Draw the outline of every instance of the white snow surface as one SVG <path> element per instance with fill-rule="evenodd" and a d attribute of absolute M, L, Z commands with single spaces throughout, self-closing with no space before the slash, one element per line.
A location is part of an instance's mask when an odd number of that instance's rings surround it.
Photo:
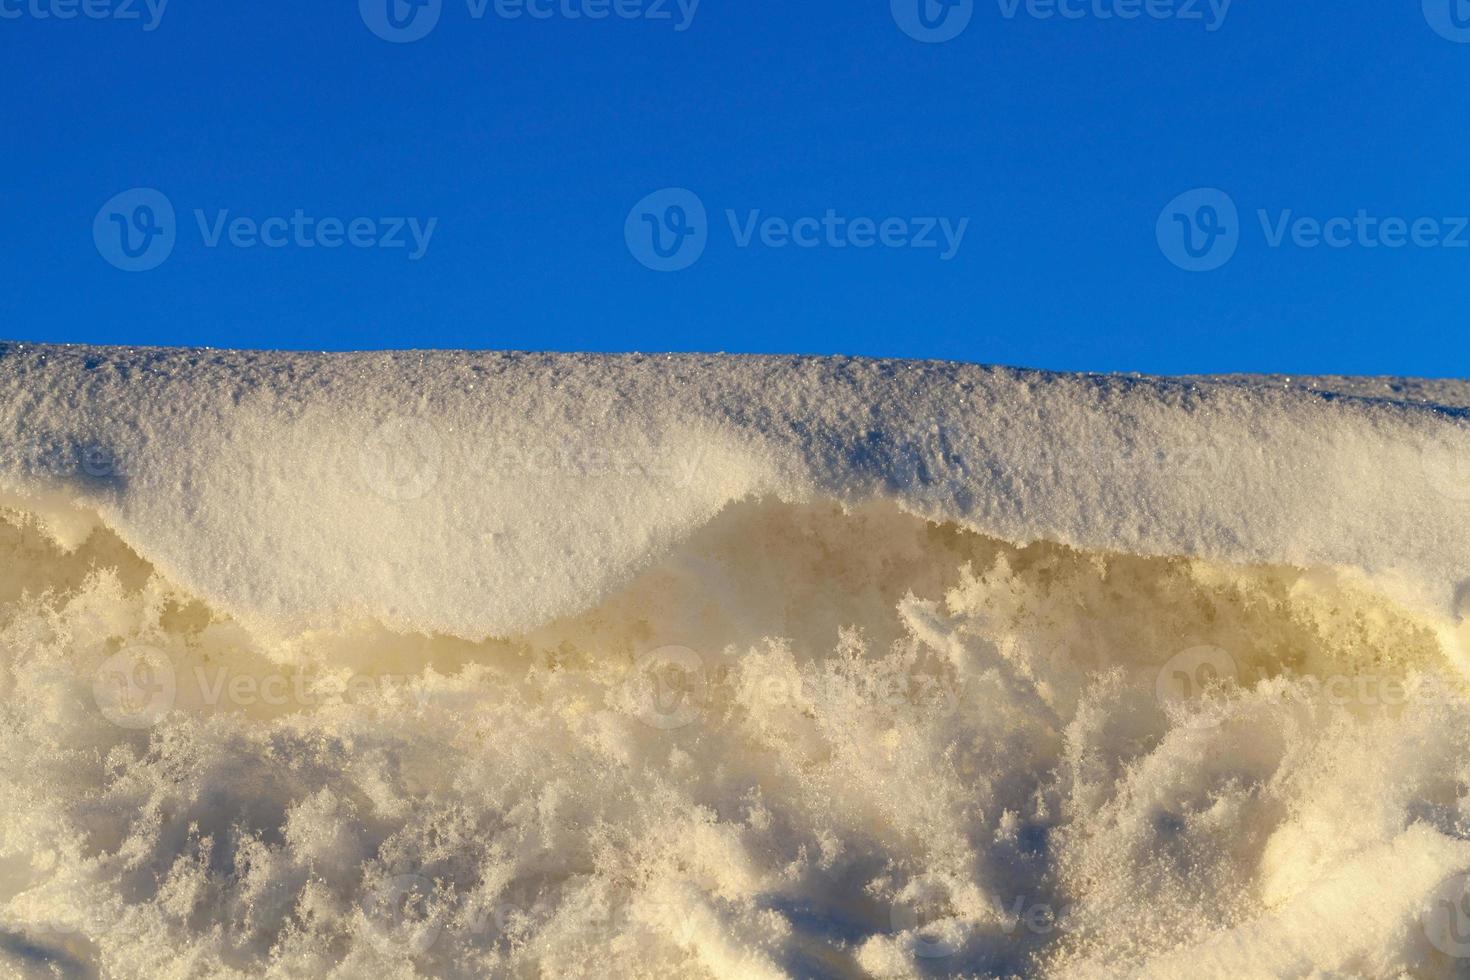
<path fill-rule="evenodd" d="M 54 347 L 0 344 L 0 977 L 183 980 L 540 977 L 1465 977 L 1470 966 L 1470 383 L 1405 379 L 1237 377 L 1159 379 L 839 358 L 432 353 L 310 354 Z"/>
<path fill-rule="evenodd" d="M 92 511 L 176 581 L 253 624 L 288 632 L 373 618 L 393 628 L 477 638 L 514 634 L 591 605 L 739 499 L 892 501 L 908 512 L 1016 542 L 1046 540 L 1094 550 L 1359 569 L 1403 595 L 1450 610 L 1470 564 L 1470 383 L 1269 379 L 1182 380 L 1057 374 L 948 363 L 722 355 L 600 356 L 439 352 L 324 354 L 98 349 L 10 344 L 0 350 L 0 490 L 29 500 L 61 499 Z"/>

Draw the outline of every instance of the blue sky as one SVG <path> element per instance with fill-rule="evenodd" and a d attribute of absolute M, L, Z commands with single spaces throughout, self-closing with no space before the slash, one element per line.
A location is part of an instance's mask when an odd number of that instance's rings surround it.
<path fill-rule="evenodd" d="M 24 340 L 321 349 L 432 347 L 622 351 L 710 350 L 936 357 L 1052 368 L 1169 373 L 1242 370 L 1467 376 L 1470 344 L 1470 0 L 1259 3 L 1200 0 L 699 0 L 391 0 L 230 4 L 151 0 L 0 0 L 0 55 L 12 86 L 0 106 L 1 336 Z"/>

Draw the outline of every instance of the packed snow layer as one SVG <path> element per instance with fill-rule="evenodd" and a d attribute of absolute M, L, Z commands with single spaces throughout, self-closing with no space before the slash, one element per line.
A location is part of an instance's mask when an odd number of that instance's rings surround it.
<path fill-rule="evenodd" d="M 1470 634 L 1461 615 L 1470 559 L 1470 384 L 1383 379 L 1130 379 L 840 359 L 618 358 L 474 354 L 300 355 L 9 347 L 0 352 L 0 975 L 27 977 L 846 977 L 850 976 L 1449 977 L 1470 975 Z"/>
<path fill-rule="evenodd" d="M 1470 413 L 1463 408 L 1470 384 L 1357 386 L 1353 395 L 1306 385 L 1076 376 L 951 364 L 839 359 L 408 353 L 317 355 L 6 346 L 0 352 L 0 490 L 54 507 L 59 533 L 84 534 L 92 511 L 174 580 L 256 627 L 291 633 L 372 618 L 395 628 L 480 639 L 511 634 L 589 607 L 738 499 L 893 501 L 908 512 L 1016 542 L 1047 540 L 1095 550 L 1360 569 L 1407 598 L 1449 609 L 1470 573 Z"/>

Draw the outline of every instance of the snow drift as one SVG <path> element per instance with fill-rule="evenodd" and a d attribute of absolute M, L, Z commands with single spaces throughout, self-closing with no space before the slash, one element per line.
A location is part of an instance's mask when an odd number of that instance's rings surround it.
<path fill-rule="evenodd" d="M 327 355 L 67 348 L 0 344 L 0 963 L 13 975 L 90 977 L 867 976 L 1455 976 L 1470 973 L 1470 633 L 1470 383 L 1376 379 L 1126 378 L 834 358 L 640 357 L 434 353 Z"/>

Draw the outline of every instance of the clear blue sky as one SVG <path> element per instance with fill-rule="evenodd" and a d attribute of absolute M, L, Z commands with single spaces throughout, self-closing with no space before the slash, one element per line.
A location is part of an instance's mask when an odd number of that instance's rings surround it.
<path fill-rule="evenodd" d="M 1086 0 L 1034 1 L 922 0 L 702 0 L 692 14 L 676 0 L 499 0 L 329 0 L 229 3 L 171 0 L 157 19 L 145 0 L 0 0 L 0 57 L 10 89 L 0 105 L 0 336 L 23 340 L 325 349 L 440 347 L 622 351 L 711 350 L 937 357 L 1052 368 L 1165 372 L 1232 370 L 1470 375 L 1470 246 L 1457 218 L 1470 215 L 1470 0 L 1235 2 L 1222 19 L 1209 0 Z M 1283 214 L 1336 224 L 1331 248 Z"/>

